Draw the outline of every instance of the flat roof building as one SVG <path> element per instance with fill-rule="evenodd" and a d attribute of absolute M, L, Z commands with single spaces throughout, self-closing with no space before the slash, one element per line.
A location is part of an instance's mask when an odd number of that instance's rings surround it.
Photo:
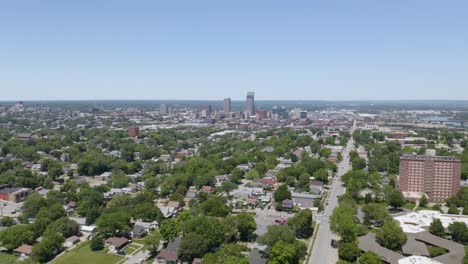
<path fill-rule="evenodd" d="M 400 165 L 399 188 L 406 198 L 421 197 L 424 193 L 430 201 L 437 202 L 441 202 L 457 194 L 460 189 L 461 167 L 461 161 L 453 157 L 437 156 L 405 155 L 400 158 Z"/>

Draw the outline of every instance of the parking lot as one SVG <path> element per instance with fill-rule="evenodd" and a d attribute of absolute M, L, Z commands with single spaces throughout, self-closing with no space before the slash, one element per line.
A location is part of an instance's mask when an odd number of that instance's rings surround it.
<path fill-rule="evenodd" d="M 19 203 L 14 203 L 6 201 L 0 200 L 0 211 L 0 216 L 8 216 L 13 217 L 20 214 L 16 211 L 19 210 L 23 206 L 23 202 Z M 2 213 L 3 211 L 3 214 L 1 214 Z"/>
<path fill-rule="evenodd" d="M 295 214 L 291 213 L 283 212 L 279 212 L 272 208 L 270 209 L 265 209 L 263 210 L 259 208 L 255 209 L 256 214 L 255 221 L 257 226 L 257 230 L 255 232 L 259 237 L 267 232 L 267 226 L 272 225 L 279 225 L 279 223 L 276 223 L 275 220 L 278 219 L 278 220 L 285 219 L 292 217 Z"/>

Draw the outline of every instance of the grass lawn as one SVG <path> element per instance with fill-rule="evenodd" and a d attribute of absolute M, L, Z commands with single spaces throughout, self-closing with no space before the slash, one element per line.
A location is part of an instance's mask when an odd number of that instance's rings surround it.
<path fill-rule="evenodd" d="M 0 254 L 0 263 L 5 264 L 12 264 L 16 263 L 17 257 L 11 254 L 1 253 Z"/>
<path fill-rule="evenodd" d="M 138 250 L 140 247 L 141 246 L 134 245 L 131 245 L 127 246 L 124 250 L 124 252 L 128 255 L 135 253 L 137 249 Z"/>
<path fill-rule="evenodd" d="M 51 262 L 53 264 L 80 264 L 89 263 L 110 264 L 114 264 L 120 261 L 123 257 L 113 254 L 107 254 L 106 251 L 108 250 L 96 251 L 92 251 L 89 246 L 89 242 L 85 242 L 85 243 L 77 248 L 72 250 L 73 251 L 68 252 Z"/>
<path fill-rule="evenodd" d="M 415 208 L 416 204 L 412 203 L 407 203 L 403 205 L 403 208 L 407 209 L 412 210 Z"/>

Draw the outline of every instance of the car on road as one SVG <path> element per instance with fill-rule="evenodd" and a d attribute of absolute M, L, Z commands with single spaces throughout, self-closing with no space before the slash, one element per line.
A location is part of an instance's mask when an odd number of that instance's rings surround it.
<path fill-rule="evenodd" d="M 123 251 L 118 251 L 117 254 L 120 255 L 124 256 L 127 254 Z"/>

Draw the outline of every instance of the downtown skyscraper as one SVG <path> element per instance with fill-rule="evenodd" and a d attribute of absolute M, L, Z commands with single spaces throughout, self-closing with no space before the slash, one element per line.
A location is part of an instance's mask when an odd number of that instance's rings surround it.
<path fill-rule="evenodd" d="M 224 99 L 224 109 L 223 109 L 225 114 L 227 114 L 231 112 L 231 98 L 228 97 Z"/>
<path fill-rule="evenodd" d="M 254 96 L 254 92 L 249 92 L 247 93 L 246 102 L 246 106 L 247 114 L 248 116 L 252 116 L 255 115 L 255 105 Z"/>

